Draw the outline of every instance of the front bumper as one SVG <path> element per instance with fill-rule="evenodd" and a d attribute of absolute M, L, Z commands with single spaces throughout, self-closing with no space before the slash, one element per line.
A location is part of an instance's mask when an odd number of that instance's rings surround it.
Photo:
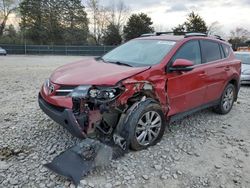
<path fill-rule="evenodd" d="M 241 84 L 250 84 L 250 75 L 241 75 Z"/>
<path fill-rule="evenodd" d="M 65 128 L 74 136 L 80 138 L 86 138 L 87 136 L 82 129 L 76 119 L 71 109 L 60 109 L 60 110 L 45 101 L 39 93 L 39 95 L 38 101 L 40 107 L 43 111 L 46 114 L 52 119 L 56 122 L 61 125 Z"/>

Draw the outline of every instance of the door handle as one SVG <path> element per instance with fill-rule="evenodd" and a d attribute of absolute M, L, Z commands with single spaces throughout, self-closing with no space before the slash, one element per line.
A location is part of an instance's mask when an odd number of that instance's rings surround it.
<path fill-rule="evenodd" d="M 226 71 L 230 71 L 230 67 L 228 66 L 226 66 L 224 70 Z"/>
<path fill-rule="evenodd" d="M 200 77 L 204 78 L 206 76 L 205 71 L 203 71 L 199 74 L 199 78 Z"/>

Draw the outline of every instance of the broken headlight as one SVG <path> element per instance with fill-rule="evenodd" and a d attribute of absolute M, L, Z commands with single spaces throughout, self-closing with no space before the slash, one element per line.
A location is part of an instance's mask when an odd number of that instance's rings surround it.
<path fill-rule="evenodd" d="M 116 87 L 96 87 L 89 90 L 89 97 L 92 98 L 98 99 L 101 100 L 111 100 L 115 98 L 121 94 L 121 90 L 123 89 Z"/>
<path fill-rule="evenodd" d="M 118 87 L 103 87 L 85 86 L 80 86 L 76 88 L 75 88 L 73 92 L 70 95 L 71 97 L 76 98 L 83 98 L 88 99 L 86 98 L 101 100 L 112 100 L 116 98 L 116 97 L 120 95 L 123 89 L 124 88 Z"/>
<path fill-rule="evenodd" d="M 92 86 L 79 86 L 73 90 L 69 95 L 70 97 L 75 98 L 86 98 L 88 97 L 88 93 L 91 87 Z"/>

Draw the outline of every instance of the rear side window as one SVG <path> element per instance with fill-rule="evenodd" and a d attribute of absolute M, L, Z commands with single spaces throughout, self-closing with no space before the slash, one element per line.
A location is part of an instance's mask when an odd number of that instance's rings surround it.
<path fill-rule="evenodd" d="M 173 63 L 176 59 L 186 59 L 192 61 L 195 65 L 200 64 L 201 64 L 201 59 L 200 46 L 198 41 L 196 40 L 192 41 L 190 41 L 186 43 L 181 47 L 180 48 L 174 56 L 172 60 Z"/>
<path fill-rule="evenodd" d="M 202 40 L 201 42 L 201 46 L 202 50 L 203 60 L 202 58 L 203 63 L 210 62 L 218 60 L 222 58 L 221 56 L 221 52 L 219 44 L 215 42 L 206 40 Z"/>
<path fill-rule="evenodd" d="M 223 44 L 222 45 L 223 50 L 226 58 L 227 57 L 229 56 L 231 51 L 231 47 L 227 45 Z"/>

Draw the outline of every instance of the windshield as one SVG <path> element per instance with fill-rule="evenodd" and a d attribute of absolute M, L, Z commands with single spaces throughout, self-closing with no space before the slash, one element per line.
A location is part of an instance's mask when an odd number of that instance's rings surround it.
<path fill-rule="evenodd" d="M 116 63 L 121 63 L 136 67 L 147 66 L 151 66 L 160 63 L 163 58 L 165 57 L 175 44 L 175 42 L 173 41 L 157 40 L 148 40 L 144 39 L 146 40 L 133 40 L 122 45 L 113 50 L 102 57 L 103 60 L 107 62 Z"/>
<path fill-rule="evenodd" d="M 240 61 L 244 64 L 249 64 L 250 66 L 250 52 L 249 54 L 247 53 L 245 54 L 235 54 L 237 59 L 242 60 Z"/>

